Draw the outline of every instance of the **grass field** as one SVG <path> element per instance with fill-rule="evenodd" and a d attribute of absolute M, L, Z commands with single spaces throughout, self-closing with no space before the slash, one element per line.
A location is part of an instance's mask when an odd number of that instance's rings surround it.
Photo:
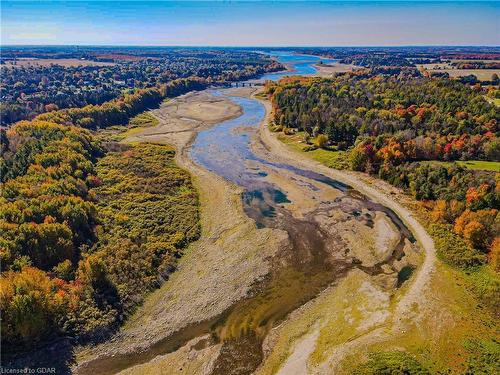
<path fill-rule="evenodd" d="M 426 64 L 418 65 L 418 67 L 422 67 L 431 72 L 445 72 L 449 74 L 449 76 L 453 78 L 467 76 L 472 74 L 476 76 L 479 80 L 483 80 L 487 81 L 491 79 L 491 76 L 495 73 L 500 76 L 500 69 L 457 69 L 450 65 L 446 63 L 441 63 L 437 64 Z"/>
<path fill-rule="evenodd" d="M 469 161 L 456 161 L 455 163 L 461 166 L 471 170 L 483 170 L 496 172 L 500 172 L 500 162 L 488 161 L 471 160 Z M 436 161 L 429 161 L 420 163 L 427 163 L 435 165 L 440 165 L 447 166 L 452 164 L 452 162 Z"/>
<path fill-rule="evenodd" d="M 485 170 L 497 172 L 500 172 L 500 162 L 488 161 L 458 161 L 457 164 L 458 164 L 472 170 Z"/>
<path fill-rule="evenodd" d="M 282 133 L 278 134 L 278 139 L 284 143 L 297 150 L 304 152 L 309 157 L 329 167 L 337 169 L 348 169 L 348 164 L 347 153 L 344 151 L 334 151 L 320 148 L 309 151 L 303 150 L 309 146 L 310 146 L 303 141 L 304 137 L 303 132 L 298 132 L 293 135 L 286 135 Z"/>

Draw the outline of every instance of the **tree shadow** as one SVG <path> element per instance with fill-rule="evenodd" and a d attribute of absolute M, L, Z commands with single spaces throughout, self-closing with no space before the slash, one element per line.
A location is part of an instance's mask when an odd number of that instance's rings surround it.
<path fill-rule="evenodd" d="M 2 373 L 11 370 L 30 369 L 37 373 L 55 374 L 62 375 L 71 374 L 71 368 L 75 363 L 74 346 L 75 340 L 70 338 L 63 338 L 48 344 L 39 349 L 35 349 L 14 357 L 14 353 L 2 353 L 2 361 L 1 365 Z M 36 369 L 44 369 L 42 372 Z"/>

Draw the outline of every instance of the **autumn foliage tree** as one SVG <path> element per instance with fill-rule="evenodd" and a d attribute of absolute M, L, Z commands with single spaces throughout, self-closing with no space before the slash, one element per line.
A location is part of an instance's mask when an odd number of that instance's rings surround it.
<path fill-rule="evenodd" d="M 118 152 L 104 152 L 90 132 L 79 127 L 38 120 L 31 122 L 20 122 L 2 134 L 2 188 L 0 198 L 0 224 L 1 290 L 2 352 L 31 347 L 39 341 L 62 334 L 76 336 L 82 339 L 107 337 L 141 300 L 146 292 L 160 285 L 175 268 L 175 263 L 185 246 L 199 236 L 198 202 L 188 174 L 174 164 L 174 150 L 168 146 L 150 145 L 130 147 Z"/>

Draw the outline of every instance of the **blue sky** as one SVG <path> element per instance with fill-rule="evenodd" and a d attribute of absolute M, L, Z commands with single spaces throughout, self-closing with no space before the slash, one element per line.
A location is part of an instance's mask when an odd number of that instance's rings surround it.
<path fill-rule="evenodd" d="M 500 2 L 416 1 L 405 2 L 391 1 L 277 1 L 273 2 L 261 1 L 98 1 L 27 1 L 1 0 L 1 45 L 18 44 L 162 45 L 277 46 L 313 46 L 431 45 L 500 45 Z"/>

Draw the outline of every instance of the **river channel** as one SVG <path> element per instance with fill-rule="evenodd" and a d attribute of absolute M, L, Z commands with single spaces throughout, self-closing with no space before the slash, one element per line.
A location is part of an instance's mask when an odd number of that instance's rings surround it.
<path fill-rule="evenodd" d="M 406 251 L 413 248 L 415 241 L 411 233 L 393 211 L 373 201 L 349 186 L 326 176 L 285 162 L 271 153 L 259 137 L 259 127 L 266 117 L 266 108 L 262 102 L 251 97 L 235 95 L 233 89 L 209 89 L 213 96 L 224 96 L 242 108 L 241 116 L 220 123 L 199 133 L 189 149 L 189 156 L 193 162 L 235 184 L 243 190 L 241 197 L 245 214 L 255 221 L 257 228 L 269 228 L 286 232 L 289 241 L 271 260 L 271 273 L 256 281 L 248 295 L 215 318 L 188 326 L 175 334 L 158 342 L 145 351 L 124 356 L 103 358 L 85 366 L 82 373 L 104 374 L 117 372 L 151 360 L 157 356 L 172 353 L 196 337 L 209 337 L 197 343 L 196 351 L 221 343 L 221 348 L 210 373 L 223 375 L 236 374 L 240 375 L 253 373 L 265 359 L 263 344 L 268 333 L 294 311 L 313 299 L 328 287 L 333 286 L 352 270 L 358 269 L 371 276 L 393 277 L 388 288 L 397 289 L 411 274 L 411 269 L 400 265 Z M 315 74 L 319 57 L 270 52 L 280 61 L 288 65 L 289 71 L 265 75 L 262 79 L 275 80 L 290 74 Z M 378 245 L 378 256 L 367 259 L 362 253 L 375 242 L 364 237 L 383 237 L 382 245 Z M 385 241 L 386 232 L 391 232 L 392 239 Z"/>
<path fill-rule="evenodd" d="M 219 175 L 243 188 L 242 198 L 244 210 L 248 216 L 255 220 L 257 226 L 287 231 L 290 245 L 280 253 L 272 272 L 267 278 L 254 287 L 252 295 L 236 304 L 211 327 L 213 343 L 223 341 L 223 350 L 215 365 L 214 374 L 247 374 L 253 372 L 263 360 L 262 342 L 269 330 L 285 318 L 289 313 L 314 297 L 328 286 L 341 278 L 350 270 L 357 267 L 372 275 L 382 273 L 382 267 L 403 258 L 405 241 L 414 242 L 412 235 L 395 214 L 385 207 L 370 200 L 350 187 L 323 175 L 283 163 L 273 162 L 265 155 L 257 154 L 252 146 L 266 113 L 264 105 L 256 99 L 231 95 L 227 89 L 211 91 L 214 96 L 224 95 L 243 109 L 241 116 L 221 123 L 199 133 L 190 151 L 190 156 L 195 163 Z M 386 215 L 399 230 L 400 238 L 381 262 L 364 267 L 361 261 L 349 255 L 348 244 L 333 231 L 325 229 L 317 218 L 335 210 L 343 212 L 342 219 L 360 222 L 369 227 L 373 227 L 373 219 L 378 212 Z M 301 218 L 297 218 L 287 209 L 287 205 L 293 203 L 281 187 L 279 180 L 271 183 L 267 178 L 269 173 L 276 175 L 295 175 L 298 181 L 310 181 L 310 189 L 316 189 L 314 182 L 322 184 L 338 193 L 338 197 L 330 202 L 324 202 Z M 276 57 L 293 69 L 292 74 L 314 74 L 316 70 L 313 65 L 320 59 L 314 56 L 302 56 L 279 53 Z M 267 74 L 263 79 L 275 80 L 291 72 Z"/>

